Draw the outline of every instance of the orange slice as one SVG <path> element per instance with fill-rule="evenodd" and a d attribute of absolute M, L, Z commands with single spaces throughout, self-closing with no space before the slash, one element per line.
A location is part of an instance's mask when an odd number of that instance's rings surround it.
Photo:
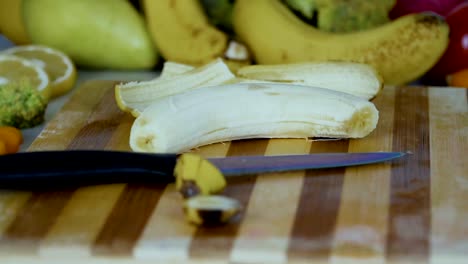
<path fill-rule="evenodd" d="M 22 46 L 15 46 L 4 51 L 4 53 L 21 57 L 29 60 L 37 65 L 42 67 L 47 73 L 50 79 L 51 92 L 50 94 L 51 98 L 57 97 L 66 93 L 73 88 L 76 81 L 77 74 L 75 65 L 69 57 L 64 53 L 56 49 L 44 46 L 36 45 L 26 45 Z"/>
<path fill-rule="evenodd" d="M 17 56 L 11 55 L 0 55 L 0 85 L 9 83 L 14 82 L 26 81 L 35 87 L 46 99 L 50 99 L 50 80 L 45 70 L 41 67 L 37 65 L 26 59 Z"/>

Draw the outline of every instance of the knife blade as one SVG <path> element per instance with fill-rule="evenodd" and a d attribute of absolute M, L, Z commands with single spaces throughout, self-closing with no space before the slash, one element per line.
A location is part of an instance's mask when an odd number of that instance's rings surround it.
<path fill-rule="evenodd" d="M 162 154 L 101 150 L 60 150 L 56 151 L 40 151 L 22 152 L 0 156 L 0 188 L 34 188 L 75 186 L 118 183 L 169 183 L 175 181 L 174 171 L 177 161 L 181 155 L 177 154 Z M 235 156 L 211 158 L 206 159 L 219 169 L 224 176 L 236 176 L 265 173 L 352 166 L 383 162 L 402 157 L 407 154 L 403 152 L 367 152 L 363 153 L 332 153 L 292 155 L 258 156 Z"/>

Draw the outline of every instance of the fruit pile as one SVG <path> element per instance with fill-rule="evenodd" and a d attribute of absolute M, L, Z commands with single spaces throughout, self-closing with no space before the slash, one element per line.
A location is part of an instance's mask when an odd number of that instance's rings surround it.
<path fill-rule="evenodd" d="M 400 85 L 413 82 L 423 77 L 428 80 L 442 79 L 446 82 L 448 76 L 467 68 L 466 25 L 468 0 L 420 0 L 414 1 L 392 0 L 371 1 L 363 0 L 251 0 L 106 0 L 12 0 L 0 2 L 0 32 L 17 44 L 33 44 L 44 45 L 61 51 L 69 56 L 77 66 L 98 69 L 121 69 L 130 70 L 153 69 L 162 65 L 162 60 L 197 66 L 203 65 L 217 58 L 222 58 L 234 72 L 240 67 L 251 64 L 271 64 L 319 61 L 348 61 L 369 64 L 381 74 L 386 84 Z M 460 80 L 456 76 L 448 80 Z"/>

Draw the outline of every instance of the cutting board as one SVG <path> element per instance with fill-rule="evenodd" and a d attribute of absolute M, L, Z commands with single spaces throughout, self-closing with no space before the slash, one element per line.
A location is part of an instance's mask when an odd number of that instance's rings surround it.
<path fill-rule="evenodd" d="M 305 139 L 255 139 L 219 143 L 192 150 L 206 157 L 255 154 L 264 155 L 327 152 L 407 151 L 412 155 L 392 162 L 356 167 L 314 170 L 267 175 L 255 175 L 235 180 L 230 180 L 224 194 L 239 200 L 244 208 L 238 219 L 230 224 L 216 227 L 197 227 L 186 222 L 181 207 L 182 199 L 172 185 L 152 185 L 120 184 L 84 187 L 74 189 L 41 191 L 0 191 L 0 263 L 276 263 L 427 263 L 468 263 L 468 167 L 466 158 L 468 141 L 467 90 L 453 88 L 405 87 L 386 87 L 373 101 L 381 114 L 376 130 L 364 139 L 324 141 Z M 119 110 L 114 101 L 113 81 L 91 81 L 81 86 L 31 145 L 30 150 L 91 149 L 129 150 L 128 139 L 133 117 Z"/>

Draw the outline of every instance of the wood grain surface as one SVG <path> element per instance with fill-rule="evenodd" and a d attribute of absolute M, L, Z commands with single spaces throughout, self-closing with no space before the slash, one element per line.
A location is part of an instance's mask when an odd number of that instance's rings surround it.
<path fill-rule="evenodd" d="M 93 186 L 64 190 L 35 192 L 0 190 L 0 263 L 276 263 L 468 263 L 468 168 L 466 156 L 468 148 L 467 89 L 416 87 L 387 87 L 373 100 L 380 112 L 378 128 L 366 138 L 353 140 L 319 141 L 300 139 L 259 139 L 225 142 L 202 147 L 194 151 L 206 157 L 255 154 L 264 155 L 328 152 L 405 151 L 413 153 L 407 157 L 392 162 L 356 167 L 314 170 L 252 176 L 230 180 L 224 194 L 239 200 L 244 208 L 241 218 L 227 225 L 207 228 L 193 226 L 185 221 L 181 207 L 182 199 L 172 185 L 151 185 L 121 184 Z M 91 81 L 80 87 L 63 108 L 34 141 L 29 150 L 97 149 L 130 150 L 128 143 L 129 132 L 134 118 L 118 109 L 114 101 L 113 81 Z"/>

